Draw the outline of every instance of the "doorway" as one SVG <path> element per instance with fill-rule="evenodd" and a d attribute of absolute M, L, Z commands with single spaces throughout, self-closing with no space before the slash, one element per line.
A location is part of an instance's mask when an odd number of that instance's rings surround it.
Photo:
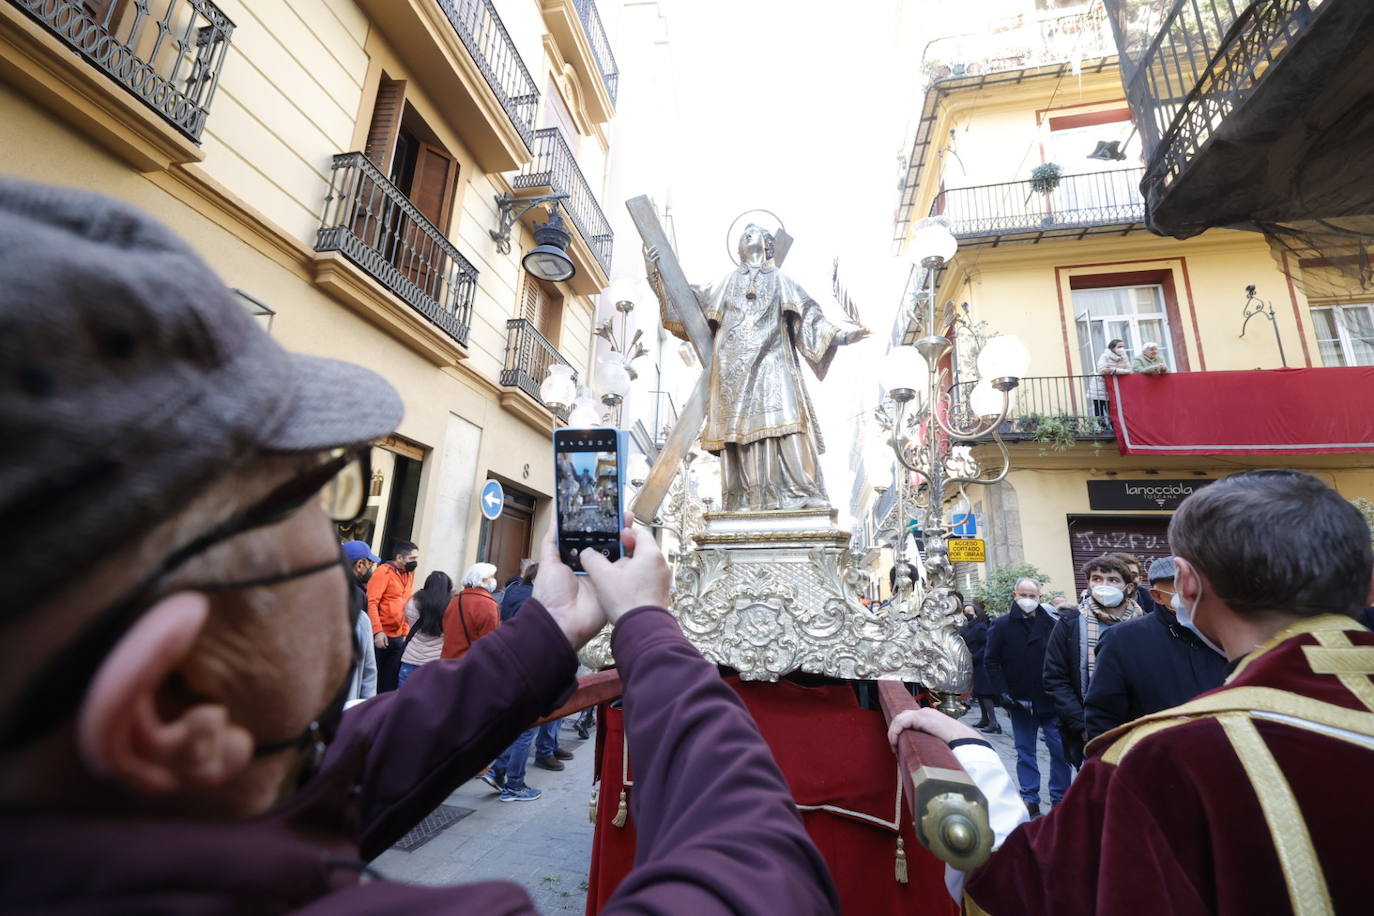
<path fill-rule="evenodd" d="M 495 520 L 483 519 L 478 555 L 478 561 L 491 563 L 497 567 L 497 582 L 502 585 L 521 572 L 521 561 L 532 556 L 532 535 L 535 500 L 533 495 L 513 488 L 503 482 L 505 497 L 501 515 Z"/>

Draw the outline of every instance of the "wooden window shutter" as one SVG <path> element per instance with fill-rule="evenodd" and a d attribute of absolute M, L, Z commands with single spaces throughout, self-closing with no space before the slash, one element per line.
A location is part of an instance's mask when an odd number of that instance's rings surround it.
<path fill-rule="evenodd" d="M 522 300 L 518 317 L 525 319 L 538 328 L 539 318 L 542 312 L 541 301 L 544 295 L 543 291 L 535 279 L 527 274 L 525 278 L 522 293 Z"/>
<path fill-rule="evenodd" d="M 456 160 L 443 149 L 421 142 L 416 161 L 410 196 L 412 203 L 442 232 L 446 232 L 458 170 Z"/>
<path fill-rule="evenodd" d="M 403 114 L 406 82 L 382 77 L 379 86 L 375 105 L 364 151 L 366 157 L 386 175 L 389 173 Z"/>

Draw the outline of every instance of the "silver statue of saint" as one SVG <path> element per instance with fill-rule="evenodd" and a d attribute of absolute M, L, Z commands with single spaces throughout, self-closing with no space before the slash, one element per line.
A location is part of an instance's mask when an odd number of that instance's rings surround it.
<path fill-rule="evenodd" d="M 738 244 L 739 266 L 710 288 L 691 287 L 714 333 L 706 415 L 700 447 L 720 457 L 724 508 L 729 512 L 829 507 L 817 462 L 824 445 L 801 373 L 799 355 L 822 381 L 838 347 L 861 339 L 870 333 L 863 327 L 840 327 L 826 318 L 818 304 L 774 264 L 774 236 L 753 222 L 745 227 Z M 687 340 L 684 324 L 663 289 L 656 262 L 658 252 L 649 250 L 645 261 L 649 280 L 660 300 L 664 328 Z"/>

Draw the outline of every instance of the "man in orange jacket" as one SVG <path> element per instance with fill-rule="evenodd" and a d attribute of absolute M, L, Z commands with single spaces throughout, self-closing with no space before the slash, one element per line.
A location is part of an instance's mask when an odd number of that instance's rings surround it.
<path fill-rule="evenodd" d="M 412 542 L 403 541 L 396 545 L 392 559 L 378 566 L 368 581 L 367 589 L 368 611 L 373 631 L 378 673 L 377 692 L 396 690 L 400 664 L 409 628 L 405 615 L 405 607 L 413 592 L 414 573 L 418 564 L 418 546 Z"/>

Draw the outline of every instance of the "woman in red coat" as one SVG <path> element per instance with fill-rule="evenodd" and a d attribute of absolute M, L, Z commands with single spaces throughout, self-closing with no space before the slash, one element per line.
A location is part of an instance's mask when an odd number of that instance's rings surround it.
<path fill-rule="evenodd" d="M 461 581 L 462 589 L 451 600 L 445 612 L 443 624 L 444 643 L 440 658 L 461 658 L 476 640 L 494 631 L 499 625 L 499 607 L 490 593 L 497 585 L 495 565 L 487 563 L 477 563 L 470 567 Z"/>

